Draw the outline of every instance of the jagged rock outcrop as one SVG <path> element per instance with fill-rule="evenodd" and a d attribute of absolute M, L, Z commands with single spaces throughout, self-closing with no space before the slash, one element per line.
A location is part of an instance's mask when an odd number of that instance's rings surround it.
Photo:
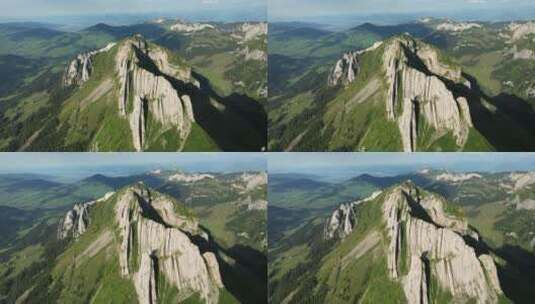
<path fill-rule="evenodd" d="M 324 239 L 329 240 L 334 238 L 338 238 L 343 239 L 352 232 L 357 223 L 356 208 L 359 205 L 364 202 L 370 201 L 374 199 L 380 195 L 382 191 L 377 191 L 370 196 L 364 199 L 349 203 L 341 204 L 332 214 L 328 219 L 325 224 L 324 229 Z"/>
<path fill-rule="evenodd" d="M 120 115 L 128 118 L 132 132 L 134 148 L 138 151 L 143 151 L 146 141 L 146 126 L 148 122 L 148 117 L 162 126 L 162 132 L 169 129 L 174 128 L 178 131 L 180 137 L 183 141 L 190 134 L 191 124 L 195 121 L 191 99 L 188 95 L 179 92 L 188 83 L 198 87 L 198 83 L 192 79 L 190 68 L 173 66 L 169 61 L 167 53 L 162 49 L 154 45 L 150 45 L 139 35 L 121 42 L 116 57 L 116 70 L 119 78 L 120 90 L 118 105 Z"/>
<path fill-rule="evenodd" d="M 58 226 L 58 233 L 57 235 L 58 239 L 65 239 L 70 236 L 77 240 L 82 234 L 86 232 L 88 226 L 90 221 L 89 210 L 92 206 L 98 202 L 104 201 L 110 198 L 115 192 L 110 192 L 105 194 L 102 198 L 92 201 L 84 203 L 78 203 L 74 205 L 72 209 L 67 212 L 63 219 Z"/>
<path fill-rule="evenodd" d="M 475 249 L 465 241 L 466 237 L 474 239 L 475 232 L 471 231 L 464 220 L 448 215 L 444 210 L 444 199 L 429 193 L 423 193 L 414 184 L 407 182 L 390 190 L 385 195 L 383 206 L 383 216 L 388 237 L 387 257 L 388 269 L 390 278 L 401 281 L 408 303 L 432 303 L 428 292 L 431 280 L 435 280 L 441 289 L 452 295 L 454 301 L 464 301 L 471 298 L 478 303 L 497 303 L 501 290 L 494 261 L 490 255 L 477 253 Z"/>
<path fill-rule="evenodd" d="M 70 86 L 74 85 L 78 86 L 86 82 L 89 78 L 93 70 L 93 62 L 94 56 L 98 54 L 103 52 L 107 52 L 112 49 L 115 45 L 115 43 L 110 43 L 105 47 L 101 49 L 85 53 L 79 54 L 76 58 L 72 60 L 66 68 L 63 77 L 63 86 Z"/>
<path fill-rule="evenodd" d="M 446 81 L 457 83 L 462 80 L 461 72 L 459 68 L 447 66 L 440 62 L 438 52 L 430 46 L 405 36 L 393 38 L 386 46 L 383 57 L 383 61 L 388 89 L 386 103 L 387 119 L 397 121 L 402 140 L 403 148 L 405 152 L 415 151 L 418 137 L 418 124 L 425 123 L 440 133 L 452 132 L 458 146 L 463 146 L 468 137 L 469 129 L 473 126 L 467 100 L 463 97 L 456 98 L 447 86 Z"/>
<path fill-rule="evenodd" d="M 328 80 L 328 85 L 331 86 L 343 85 L 346 86 L 354 81 L 357 74 L 359 70 L 358 52 L 349 52 L 344 54 L 342 58 L 338 60 L 335 66 L 329 75 Z"/>
<path fill-rule="evenodd" d="M 345 204 L 341 204 L 333 213 L 325 225 L 324 232 L 324 238 L 327 240 L 332 239 L 336 237 L 340 238 L 344 238 L 352 232 L 357 220 L 355 213 L 354 207 L 353 203 L 349 203 Z"/>
<path fill-rule="evenodd" d="M 115 211 L 121 238 L 119 261 L 122 275 L 126 277 L 134 276 L 136 289 L 140 302 L 145 303 L 146 299 L 151 299 L 151 303 L 158 303 L 157 292 L 153 292 L 152 283 L 154 271 L 161 274 L 170 285 L 178 288 L 180 299 L 184 299 L 197 292 L 206 303 L 218 303 L 219 288 L 223 287 L 219 271 L 219 267 L 214 254 L 209 252 L 201 253 L 199 247 L 194 244 L 188 235 L 191 231 L 185 231 L 163 221 L 162 210 L 168 210 L 161 205 L 173 203 L 157 194 L 153 193 L 142 184 L 138 184 L 127 189 L 118 196 Z M 141 261 L 138 265 L 137 258 L 141 256 Z M 153 207 L 157 200 L 159 200 L 156 204 L 158 208 Z"/>

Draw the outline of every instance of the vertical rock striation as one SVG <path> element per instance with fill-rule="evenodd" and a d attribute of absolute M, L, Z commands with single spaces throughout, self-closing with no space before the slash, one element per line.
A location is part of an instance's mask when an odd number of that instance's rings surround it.
<path fill-rule="evenodd" d="M 409 36 L 401 36 L 392 38 L 384 42 L 380 42 L 365 50 L 347 53 L 338 61 L 328 77 L 328 86 L 335 86 L 342 85 L 347 86 L 357 79 L 363 54 L 370 52 L 382 52 L 382 69 L 386 90 L 385 102 L 386 118 L 397 123 L 401 136 L 403 150 L 407 152 L 416 151 L 419 133 L 422 127 L 432 128 L 437 138 L 448 133 L 452 134 L 455 139 L 457 146 L 462 147 L 468 138 L 469 131 L 473 125 L 467 99 L 462 96 L 458 96 L 452 91 L 451 86 L 464 83 L 464 79 L 460 68 L 444 63 L 441 59 L 437 50 L 432 47 Z"/>
<path fill-rule="evenodd" d="M 343 85 L 346 86 L 353 82 L 359 70 L 358 52 L 349 52 L 344 54 L 342 58 L 338 60 L 335 66 L 329 75 L 328 81 L 328 85 L 331 86 Z"/>
<path fill-rule="evenodd" d="M 470 231 L 465 221 L 453 217 L 445 213 L 442 199 L 429 193 L 422 194 L 412 183 L 406 183 L 393 189 L 384 196 L 383 213 L 388 239 L 387 260 L 390 277 L 401 282 L 406 296 L 409 303 L 432 303 L 428 292 L 431 280 L 435 280 L 438 284 L 440 289 L 450 294 L 455 301 L 473 299 L 478 303 L 497 303 L 498 297 L 502 292 L 500 287 L 495 264 L 491 256 L 484 254 L 477 254 L 475 248 L 466 243 L 465 238 L 473 238 L 475 232 Z"/>
<path fill-rule="evenodd" d="M 184 142 L 191 130 L 191 124 L 195 121 L 193 113 L 193 107 L 189 96 L 180 92 L 186 84 L 192 81 L 190 68 L 186 68 L 173 66 L 170 62 L 167 53 L 158 47 L 148 43 L 140 36 L 125 40 L 119 47 L 116 58 L 116 69 L 120 85 L 120 92 L 118 102 L 119 114 L 128 118 L 132 132 L 134 146 L 137 151 L 141 151 L 145 148 L 147 123 L 150 119 L 162 126 L 162 132 L 169 129 L 174 128 L 178 131 L 180 137 Z"/>
<path fill-rule="evenodd" d="M 455 97 L 448 87 L 446 82 L 457 83 L 462 79 L 460 69 L 445 65 L 440 62 L 438 52 L 431 47 L 408 37 L 398 37 L 389 42 L 385 49 L 383 57 L 383 67 L 386 72 L 387 91 L 386 104 L 387 118 L 398 122 L 399 129 L 401 134 L 404 151 L 411 152 L 416 150 L 419 123 L 425 123 L 441 134 L 451 132 L 455 138 L 457 146 L 463 146 L 467 139 L 470 127 L 473 126 L 467 100 L 463 97 Z"/>
<path fill-rule="evenodd" d="M 223 286 L 219 271 L 219 267 L 214 254 L 210 252 L 201 253 L 200 249 L 193 243 L 187 232 L 164 222 L 160 212 L 167 209 L 162 207 L 164 198 L 152 193 L 144 185 L 140 184 L 128 189 L 118 197 L 116 208 L 116 221 L 118 225 L 121 237 L 120 254 L 119 262 L 121 267 L 122 275 L 126 277 L 133 276 L 136 281 L 136 289 L 140 303 L 150 298 L 154 304 L 158 300 L 153 298 L 151 268 L 157 264 L 156 272 L 161 274 L 170 285 L 177 288 L 181 297 L 184 299 L 197 292 L 206 303 L 218 303 L 219 288 Z M 161 200 L 158 204 L 160 209 L 153 208 L 154 200 Z M 141 256 L 141 262 L 137 261 Z"/>

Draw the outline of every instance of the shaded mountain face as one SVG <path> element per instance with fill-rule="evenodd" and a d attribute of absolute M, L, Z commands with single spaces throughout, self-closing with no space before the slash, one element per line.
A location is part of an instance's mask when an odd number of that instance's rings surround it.
<path fill-rule="evenodd" d="M 357 301 L 364 303 L 444 303 L 474 301 L 478 303 L 496 303 L 507 300 L 503 293 L 494 255 L 480 238 L 477 232 L 471 229 L 461 211 L 439 195 L 423 190 L 409 181 L 386 189 L 360 201 L 342 205 L 329 216 L 325 222 L 313 225 L 314 236 L 305 242 L 307 250 L 303 252 L 300 246 L 291 250 L 294 256 L 306 255 L 305 261 L 290 271 L 275 267 L 272 278 L 273 291 L 271 295 L 273 301 L 298 302 L 304 298 L 327 302 L 350 303 Z M 284 262 L 276 259 L 272 265 Z M 305 229 L 311 230 L 310 223 Z"/>
<path fill-rule="evenodd" d="M 277 90 L 270 105 L 270 133 L 273 139 L 269 145 L 273 150 L 316 151 L 486 151 L 490 150 L 523 151 L 532 149 L 533 129 L 527 122 L 533 119 L 533 100 L 528 93 L 529 81 L 518 79 L 516 72 L 504 74 L 507 66 L 516 71 L 532 63 L 529 48 L 530 22 L 505 24 L 471 23 L 427 19 L 413 24 L 384 27 L 366 24 L 339 34 L 322 35 L 314 42 L 305 36 L 294 37 L 288 33 L 287 42 L 282 39 L 286 32 L 282 30 L 274 34 L 275 46 L 273 53 L 275 65 L 281 65 L 280 69 L 294 69 L 287 73 L 291 79 L 284 88 Z M 329 52 L 319 58 L 307 53 L 290 53 L 296 44 L 318 50 L 331 45 Z M 481 74 L 485 60 L 492 60 L 490 73 Z M 498 125 L 514 130 L 514 139 L 499 130 Z M 523 91 L 516 88 L 518 82 L 524 83 Z M 348 41 L 357 41 L 352 48 Z M 337 59 L 332 55 L 338 51 Z M 275 71 L 278 67 L 269 67 Z"/>
<path fill-rule="evenodd" d="M 79 32 L 59 34 L 51 38 L 27 35 L 12 26 L 0 26 L 0 39 L 5 47 L 0 52 L 4 71 L 14 71 L 9 75 L 1 75 L 11 83 L 0 88 L 7 99 L 0 112 L 5 121 L 0 132 L 6 136 L 0 145 L 1 150 L 47 151 L 51 150 L 88 151 L 212 151 L 216 150 L 235 151 L 260 151 L 266 147 L 266 115 L 262 103 L 267 93 L 266 30 L 265 23 L 239 23 L 231 24 L 213 23 L 203 31 L 187 31 L 174 25 L 188 23 L 169 20 L 161 23 L 149 22 L 143 24 L 117 27 L 100 24 Z M 15 60 L 5 61 L 15 54 L 22 65 L 15 66 Z M 20 34 L 20 41 L 15 41 L 13 37 Z"/>

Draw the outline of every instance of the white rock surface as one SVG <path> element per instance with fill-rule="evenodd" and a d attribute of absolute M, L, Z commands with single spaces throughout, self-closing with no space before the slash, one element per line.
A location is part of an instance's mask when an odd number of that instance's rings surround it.
<path fill-rule="evenodd" d="M 147 297 L 153 294 L 152 287 L 152 276 L 154 265 L 151 261 L 157 261 L 158 268 L 156 272 L 163 273 L 168 283 L 177 288 L 180 294 L 187 296 L 197 292 L 206 303 L 217 303 L 219 295 L 219 288 L 223 287 L 218 268 L 217 260 L 213 253 L 201 253 L 199 249 L 182 230 L 153 220 L 143 215 L 159 211 L 153 208 L 153 197 L 157 195 L 152 193 L 141 183 L 126 190 L 118 198 L 116 208 L 116 221 L 121 235 L 120 258 L 119 259 L 122 275 L 126 277 L 134 276 L 138 298 L 141 303 L 158 303 L 154 298 L 152 302 L 144 302 Z M 139 269 L 132 269 L 130 260 L 140 255 L 141 260 Z"/>
<path fill-rule="evenodd" d="M 417 136 L 417 117 L 422 116 L 426 123 L 440 133 L 452 132 L 456 140 L 457 145 L 462 146 L 467 139 L 470 127 L 473 126 L 467 100 L 462 97 L 456 99 L 439 76 L 458 83 L 461 79 L 461 69 L 443 65 L 439 60 L 437 51 L 428 46 L 408 37 L 398 37 L 389 42 L 385 49 L 383 60 L 388 88 L 386 103 L 387 119 L 397 121 L 402 139 L 404 152 L 411 152 L 416 150 Z M 411 66 L 407 53 L 421 61 L 429 72 L 434 74 L 428 74 Z M 396 108 L 401 108 L 401 113 L 396 112 Z"/>
<path fill-rule="evenodd" d="M 356 209 L 357 206 L 364 202 L 370 201 L 378 197 L 382 192 L 380 191 L 376 191 L 366 198 L 356 201 L 349 203 L 341 204 L 331 215 L 326 222 L 324 228 L 324 239 L 329 240 L 334 238 L 338 238 L 342 239 L 349 235 L 357 224 Z"/>
<path fill-rule="evenodd" d="M 139 36 L 125 40 L 120 46 L 116 58 L 116 69 L 120 84 L 119 109 L 120 114 L 128 118 L 132 132 L 134 146 L 137 151 L 141 151 L 145 148 L 146 138 L 146 117 L 150 114 L 153 119 L 160 124 L 162 128 L 161 132 L 174 128 L 178 132 L 183 144 L 191 130 L 191 125 L 195 121 L 190 97 L 178 92 L 167 78 L 174 78 L 186 82 L 191 81 L 191 70 L 187 68 L 177 68 L 170 63 L 166 52 L 153 45 L 149 46 L 147 42 Z M 143 62 L 150 61 L 158 68 L 158 72 L 147 70 Z M 133 102 L 130 108 L 128 102 Z"/>
<path fill-rule="evenodd" d="M 494 262 L 490 256 L 483 254 L 477 256 L 475 250 L 465 242 L 463 233 L 458 226 L 467 227 L 465 222 L 459 219 L 453 219 L 453 222 L 444 222 L 448 217 L 440 203 L 442 199 L 432 194 L 420 194 L 418 189 L 411 183 L 405 183 L 389 191 L 385 196 L 383 207 L 383 215 L 389 242 L 387 253 L 388 268 L 391 278 L 401 280 L 408 303 L 430 303 L 431 299 L 427 298 L 428 293 L 421 291 L 429 288 L 430 278 L 426 277 L 428 273 L 436 280 L 442 289 L 450 293 L 456 302 L 470 297 L 478 303 L 497 303 L 498 295 L 502 293 L 499 283 L 497 272 Z M 405 259 L 409 263 L 407 274 L 400 267 L 401 259 Z M 434 212 L 429 212 L 431 204 Z M 402 247 L 406 248 L 406 252 L 402 252 Z"/>
<path fill-rule="evenodd" d="M 60 223 L 58 227 L 58 239 L 64 239 L 70 236 L 74 237 L 74 239 L 78 239 L 83 233 L 85 233 L 90 222 L 89 209 L 96 203 L 108 200 L 115 192 L 108 192 L 102 197 L 96 200 L 83 203 L 78 203 L 74 205 L 72 209 L 67 212 L 63 219 Z"/>
<path fill-rule="evenodd" d="M 353 203 L 341 204 L 332 214 L 325 225 L 324 232 L 324 237 L 327 241 L 336 237 L 342 239 L 344 238 L 352 232 L 354 227 L 357 223 L 356 213 L 354 209 L 354 206 Z"/>
<path fill-rule="evenodd" d="M 110 43 L 105 47 L 101 49 L 79 54 L 75 59 L 70 62 L 65 71 L 63 77 L 63 86 L 69 86 L 74 85 L 79 86 L 88 81 L 91 74 L 93 70 L 93 62 L 94 56 L 100 53 L 107 52 L 112 49 L 115 45 L 115 43 Z"/>
<path fill-rule="evenodd" d="M 357 74 L 359 70 L 358 52 L 349 52 L 344 54 L 342 58 L 338 60 L 335 66 L 331 72 L 328 79 L 328 85 L 331 86 L 343 85 L 346 86 L 354 81 Z"/>

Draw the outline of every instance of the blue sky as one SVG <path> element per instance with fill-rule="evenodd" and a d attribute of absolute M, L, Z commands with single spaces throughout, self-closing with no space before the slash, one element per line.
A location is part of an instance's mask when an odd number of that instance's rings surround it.
<path fill-rule="evenodd" d="M 266 0 L 0 0 L 0 16 L 8 17 L 27 16 L 68 15 L 109 14 L 141 14 L 157 12 L 166 13 L 176 12 L 223 11 L 240 11 L 261 8 L 266 6 Z"/>
<path fill-rule="evenodd" d="M 365 173 L 376 175 L 392 175 L 411 172 L 426 168 L 444 169 L 452 171 L 500 171 L 535 170 L 535 153 L 411 153 L 288 153 L 269 153 L 268 158 L 268 170 L 270 174 L 277 173 L 297 173 L 310 174 L 333 178 L 346 178 Z"/>
<path fill-rule="evenodd" d="M 491 10 L 502 14 L 515 11 L 523 7 L 528 7 L 535 8 L 535 2 L 532 0 L 443 0 L 439 1 L 435 0 L 268 0 L 268 13 L 270 19 L 293 19 L 298 20 L 304 18 L 318 16 L 355 15 L 367 15 L 376 14 L 380 15 L 389 14 L 412 14 L 425 13 L 422 15 L 441 15 L 446 16 L 454 12 L 460 14 L 464 12 L 473 12 L 473 18 L 478 18 L 478 12 Z"/>
<path fill-rule="evenodd" d="M 249 170 L 266 170 L 265 156 L 260 153 L 0 153 L 0 174 L 7 173 L 30 173 L 50 175 L 65 175 L 75 178 L 80 178 L 98 173 L 112 175 L 123 175 L 143 172 L 154 169 L 179 169 L 187 171 L 222 171 L 231 172 Z"/>

